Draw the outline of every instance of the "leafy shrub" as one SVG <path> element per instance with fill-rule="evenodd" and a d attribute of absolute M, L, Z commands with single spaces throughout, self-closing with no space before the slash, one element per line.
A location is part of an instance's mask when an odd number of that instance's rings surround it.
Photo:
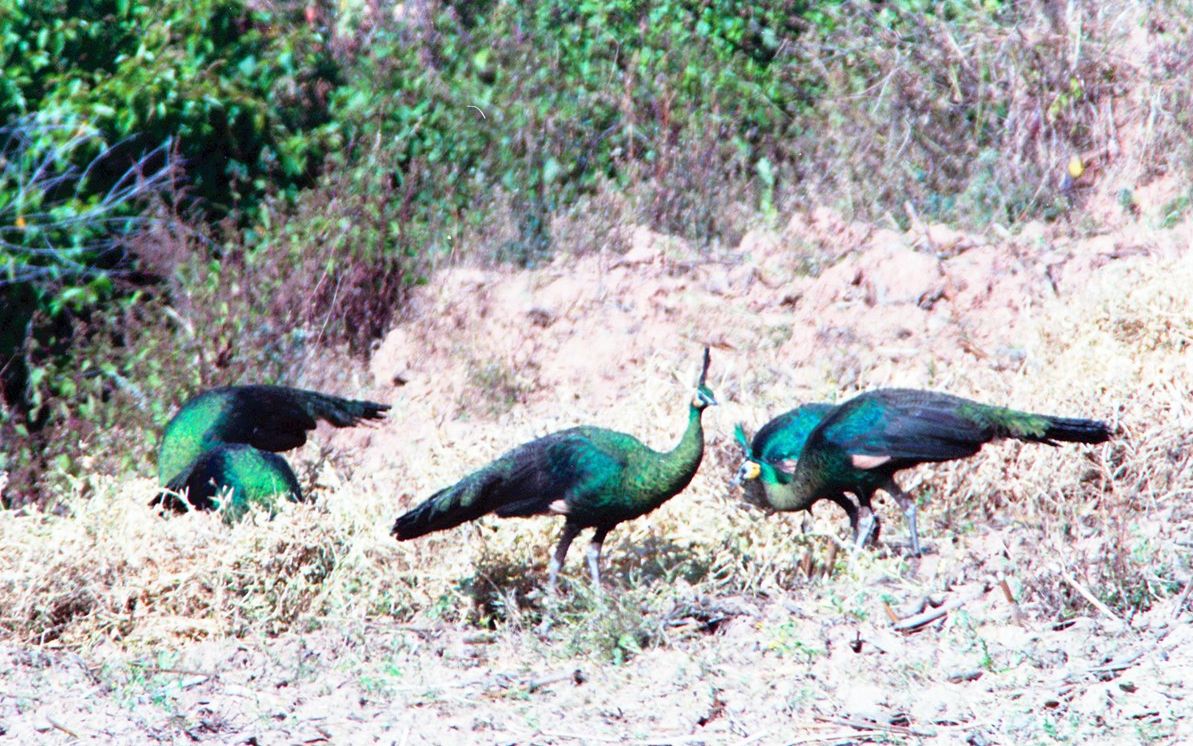
<path fill-rule="evenodd" d="M 79 129 L 99 134 L 76 154 L 85 161 L 102 149 L 119 148 L 126 162 L 113 158 L 88 176 L 87 187 L 95 194 L 102 193 L 140 153 L 175 140 L 186 167 L 191 195 L 217 213 L 252 207 L 265 193 L 308 185 L 319 163 L 321 143 L 311 132 L 327 120 L 325 98 L 336 73 L 325 48 L 305 24 L 287 23 L 284 13 L 250 9 L 242 0 L 167 1 L 152 5 L 116 0 L 83 3 L 55 0 L 37 3 L 18 3 L 0 18 L 5 77 L 0 86 L 0 121 L 33 115 L 58 127 L 43 129 L 34 149 L 43 150 Z"/>
<path fill-rule="evenodd" d="M 429 4 L 396 22 L 377 20 L 356 49 L 332 108 L 350 160 L 367 151 L 393 173 L 416 221 L 420 211 L 448 213 L 464 231 L 481 230 L 494 219 L 489 208 L 499 204 L 512 212 L 513 233 L 491 251 L 494 258 L 534 264 L 552 251 L 550 217 L 606 184 L 639 191 L 638 216 L 656 228 L 706 242 L 720 240 L 737 228 L 718 222 L 727 200 L 714 193 L 727 171 L 752 184 L 755 161 L 766 154 L 767 138 L 800 109 L 801 80 L 795 68 L 774 64 L 783 38 L 796 34 L 804 3 L 781 2 L 764 6 L 732 1 L 647 3 L 625 0 L 613 3 Z M 731 198 L 751 199 L 748 190 L 729 190 Z"/>
<path fill-rule="evenodd" d="M 276 16 L 248 9 L 241 0 L 169 1 L 154 7 L 120 0 L 80 4 L 58 1 L 14 4 L 0 18 L 4 76 L 0 82 L 0 147 L 0 225 L 12 219 L 0 236 L 8 257 L 0 286 L 20 299 L 21 312 L 8 319 L 0 359 L 14 359 L 35 309 L 54 319 L 67 307 L 78 313 L 112 298 L 112 272 L 127 273 L 135 268 L 119 243 L 139 226 L 140 197 L 163 180 L 172 161 L 185 170 L 186 200 L 198 203 L 216 219 L 235 210 L 252 212 L 268 192 L 292 192 L 309 183 L 319 164 L 322 143 L 315 131 L 326 119 L 326 95 L 335 71 L 319 40 L 302 24 L 280 34 Z M 20 404 L 24 377 L 7 368 L 4 381 L 9 400 Z"/>
<path fill-rule="evenodd" d="M 145 225 L 146 197 L 158 194 L 183 171 L 186 190 L 170 192 L 168 198 L 201 207 L 210 218 L 254 214 L 267 194 L 292 195 L 311 182 L 321 162 L 327 91 L 334 84 L 335 68 L 322 42 L 306 24 L 280 25 L 286 12 L 250 10 L 241 0 L 205 0 L 195 3 L 172 0 L 153 6 L 116 0 L 82 4 L 58 1 L 9 4 L 0 16 L 0 122 L 8 122 L 0 132 L 0 245 L 4 250 L 0 295 L 5 312 L 0 323 L 0 428 L 7 439 L 32 438 L 56 416 L 60 427 L 76 416 L 66 412 L 80 390 L 72 377 L 86 367 L 76 347 L 91 348 L 91 341 L 74 336 L 84 330 L 108 329 L 119 337 L 125 333 L 113 326 L 135 304 L 159 297 L 125 246 Z M 8 451 L 0 466 L 26 473 L 33 463 Z M 91 362 L 113 361 L 118 345 Z M 202 257 L 209 255 L 209 244 L 198 247 Z"/>

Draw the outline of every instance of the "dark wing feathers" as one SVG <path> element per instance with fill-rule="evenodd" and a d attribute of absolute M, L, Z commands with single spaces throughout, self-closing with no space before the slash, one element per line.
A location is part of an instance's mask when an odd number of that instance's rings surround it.
<path fill-rule="evenodd" d="M 903 389 L 882 389 L 862 394 L 846 402 L 829 415 L 815 433 L 819 447 L 830 446 L 852 455 L 887 456 L 894 460 L 922 462 L 950 460 L 972 456 L 987 442 L 1001 437 L 1049 444 L 1062 440 L 1092 443 L 1102 442 L 1110 436 L 1105 423 L 1090 420 L 1053 417 L 986 405 L 967 399 L 937 392 Z"/>
<path fill-rule="evenodd" d="M 580 428 L 549 435 L 519 446 L 449 487 L 441 490 L 396 520 L 392 533 L 400 540 L 415 538 L 431 532 L 448 529 L 490 513 L 503 517 L 536 515 L 546 512 L 555 500 L 579 498 L 601 488 L 615 459 L 598 447 Z"/>
<path fill-rule="evenodd" d="M 968 401 L 944 394 L 898 389 L 887 389 L 865 393 L 843 404 L 824 421 L 817 432 L 818 441 L 852 455 L 885 456 L 895 460 L 922 461 L 941 461 L 971 456 L 995 435 L 994 429 L 959 413 L 958 404 Z"/>
<path fill-rule="evenodd" d="M 509 478 L 502 484 L 497 496 L 499 504 L 493 510 L 499 517 L 529 516 L 546 512 L 553 501 L 560 499 L 580 483 L 584 475 L 572 466 L 576 458 L 572 452 L 582 449 L 587 445 L 582 438 L 569 430 L 543 437 L 516 449 L 520 457 L 511 468 Z"/>
<path fill-rule="evenodd" d="M 306 441 L 308 432 L 314 429 L 320 418 L 338 428 L 351 426 L 365 419 L 379 419 L 390 406 L 367 401 L 344 399 L 312 391 L 279 386 L 252 385 L 225 388 L 231 398 L 226 421 L 221 432 L 224 442 L 243 442 L 268 451 L 283 451 L 302 446 Z"/>

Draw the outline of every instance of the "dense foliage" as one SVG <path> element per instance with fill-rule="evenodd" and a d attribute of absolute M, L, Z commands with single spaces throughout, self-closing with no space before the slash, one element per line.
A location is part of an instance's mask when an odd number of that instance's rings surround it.
<path fill-rule="evenodd" d="M 1151 73 L 1119 63 L 1106 49 L 1132 29 L 1097 7 L 968 0 L 881 3 L 802 0 L 718 0 L 369 3 L 135 0 L 5 0 L 0 20 L 0 287 L 1 469 L 11 472 L 6 500 L 35 499 L 35 476 L 57 457 L 55 472 L 78 470 L 78 444 L 54 436 L 70 426 L 134 464 L 173 405 L 198 386 L 246 380 L 296 382 L 315 348 L 341 346 L 360 355 L 386 330 L 410 285 L 427 280 L 436 261 L 459 255 L 531 266 L 563 250 L 623 249 L 625 225 L 644 224 L 709 247 L 733 246 L 746 229 L 808 203 L 829 203 L 860 217 L 888 216 L 903 224 L 916 215 L 977 226 L 1059 216 L 1073 201 L 1054 177 L 1072 152 L 1091 152 L 1115 126 L 1112 102 L 1133 75 L 1154 75 L 1156 167 L 1175 165 L 1189 153 L 1183 91 L 1190 58 L 1189 19 L 1157 9 L 1148 31 L 1161 40 Z"/>
<path fill-rule="evenodd" d="M 119 0 L 85 2 L 6 2 L 0 17 L 0 198 L 0 283 L 4 312 L 0 324 L 0 379 L 5 406 L 0 415 L 7 440 L 32 437 L 48 424 L 72 418 L 80 386 L 68 370 L 99 366 L 116 376 L 114 361 L 79 358 L 80 326 L 95 317 L 119 316 L 120 309 L 147 297 L 137 288 L 155 285 L 129 251 L 129 239 L 148 229 L 154 203 L 179 201 L 178 185 L 188 206 L 201 209 L 207 221 L 235 214 L 255 214 L 268 194 L 293 193 L 310 183 L 323 155 L 317 128 L 327 120 L 325 93 L 334 85 L 334 64 L 315 34 L 279 15 L 251 10 L 240 0 L 170 1 L 149 5 Z"/>

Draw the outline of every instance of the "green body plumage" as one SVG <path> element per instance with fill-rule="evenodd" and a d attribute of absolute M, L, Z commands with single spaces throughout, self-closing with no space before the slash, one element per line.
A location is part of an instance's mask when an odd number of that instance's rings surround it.
<path fill-rule="evenodd" d="M 320 419 L 338 427 L 352 426 L 365 419 L 379 419 L 389 406 L 371 402 L 345 399 L 306 390 L 278 386 L 250 385 L 222 387 L 206 391 L 187 401 L 166 426 L 159 450 L 158 481 L 167 488 L 151 502 L 180 512 L 188 505 L 171 493 L 184 493 L 191 508 L 210 510 L 221 506 L 220 494 L 224 494 L 225 517 L 230 521 L 239 518 L 249 504 L 256 503 L 273 510 L 272 497 L 281 494 L 300 501 L 303 494 L 289 465 L 273 452 L 300 447 Z"/>
<path fill-rule="evenodd" d="M 596 528 L 593 540 L 595 555 L 590 555 L 590 569 L 599 585 L 599 550 L 605 536 L 616 524 L 647 514 L 687 487 L 702 460 L 704 443 L 701 413 L 716 401 L 704 382 L 709 357 L 705 351 L 705 369 L 689 412 L 688 425 L 677 447 L 665 454 L 652 450 L 631 435 L 587 425 L 557 432 L 518 446 L 450 487 L 441 490 L 396 520 L 392 533 L 402 541 L 456 526 L 491 513 L 501 517 L 544 515 L 563 515 L 567 521 L 551 565 L 551 586 L 574 536 L 584 528 Z"/>
<path fill-rule="evenodd" d="M 941 393 L 904 389 L 884 389 L 864 393 L 831 410 L 809 433 L 792 471 L 780 470 L 750 454 L 738 472 L 741 479 L 759 479 L 763 484 L 767 501 L 774 510 L 805 510 L 816 500 L 846 491 L 858 497 L 865 527 L 858 540 L 864 543 L 873 524 L 871 497 L 879 489 L 889 492 L 906 512 L 912 536 L 913 551 L 919 552 L 914 501 L 894 483 L 894 473 L 921 463 L 945 461 L 973 456 L 988 441 L 1005 438 L 1054 444 L 1058 441 L 1098 443 L 1109 439 L 1108 426 L 1098 421 L 1055 417 L 988 405 Z"/>
<path fill-rule="evenodd" d="M 742 425 L 736 425 L 736 437 L 748 459 L 758 465 L 759 474 L 748 478 L 740 478 L 746 502 L 763 510 L 773 511 L 786 501 L 790 475 L 786 470 L 793 470 L 804 449 L 807 439 L 816 427 L 837 406 L 829 403 L 808 403 L 800 406 L 771 420 L 755 436 L 752 442 L 748 441 Z M 842 490 L 822 492 L 801 508 L 810 512 L 813 504 L 821 500 L 830 500 L 846 511 L 852 529 L 856 534 L 859 521 L 858 507 Z"/>
<path fill-rule="evenodd" d="M 224 389 L 215 389 L 203 393 L 187 401 L 184 405 L 167 424 L 159 447 L 158 464 L 158 479 L 160 484 L 166 484 L 186 469 L 202 454 L 227 441 L 221 432 L 235 403 L 234 397 L 224 395 Z"/>
<path fill-rule="evenodd" d="M 203 453 L 186 473 L 186 480 L 169 484 L 170 491 L 187 494 L 191 507 L 202 510 L 220 510 L 228 523 L 238 521 L 252 505 L 259 506 L 273 514 L 278 496 L 294 501 L 301 500 L 302 493 L 293 471 L 280 455 L 244 444 L 223 444 Z M 182 505 L 172 503 L 167 507 L 185 509 Z"/>
<path fill-rule="evenodd" d="M 772 463 L 798 459 L 811 432 L 837 406 L 829 403 L 809 403 L 798 407 L 773 419 L 758 431 L 748 449 L 751 456 L 768 461 Z"/>

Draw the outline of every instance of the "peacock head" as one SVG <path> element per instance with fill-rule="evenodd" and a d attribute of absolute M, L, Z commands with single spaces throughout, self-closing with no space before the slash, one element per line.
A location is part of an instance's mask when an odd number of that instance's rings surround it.
<path fill-rule="evenodd" d="M 742 462 L 732 482 L 732 486 L 742 486 L 744 501 L 749 505 L 770 512 L 774 511 L 767 498 L 764 484 L 767 480 L 766 473 L 769 469 L 773 473 L 774 469 L 768 464 L 748 458 Z"/>
<path fill-rule="evenodd" d="M 692 400 L 692 407 L 702 411 L 707 407 L 718 405 L 715 396 L 711 390 L 706 384 L 706 379 L 710 361 L 710 355 L 709 348 L 705 347 L 704 351 L 702 372 L 698 381 L 697 388 Z"/>
<path fill-rule="evenodd" d="M 732 486 L 737 486 L 749 481 L 758 479 L 762 476 L 763 468 L 759 462 L 747 457 L 740 465 L 732 482 Z"/>

